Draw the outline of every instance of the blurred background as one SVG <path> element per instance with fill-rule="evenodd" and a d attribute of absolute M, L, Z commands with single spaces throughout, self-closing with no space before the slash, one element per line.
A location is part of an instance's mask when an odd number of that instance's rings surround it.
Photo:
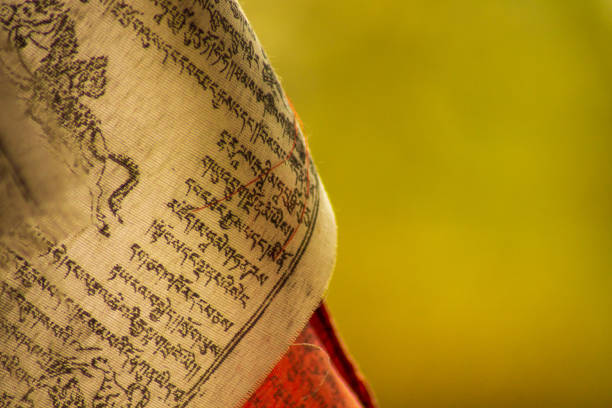
<path fill-rule="evenodd" d="M 344 340 L 370 382 L 382 407 L 612 407 L 612 0 L 502 0 L 424 1 L 296 0 L 240 0 L 286 90 L 303 119 L 311 150 L 336 212 L 339 234 L 337 265 L 328 294 L 328 303 Z"/>

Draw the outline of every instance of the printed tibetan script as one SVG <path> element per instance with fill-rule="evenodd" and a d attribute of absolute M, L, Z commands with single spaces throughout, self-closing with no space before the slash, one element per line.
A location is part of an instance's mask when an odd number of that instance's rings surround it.
<path fill-rule="evenodd" d="M 334 218 L 290 105 L 238 3 L 233 0 L 0 0 L 0 369 L 0 408 L 80 408 L 229 407 L 242 405 L 294 339 L 320 301 L 336 256 Z"/>

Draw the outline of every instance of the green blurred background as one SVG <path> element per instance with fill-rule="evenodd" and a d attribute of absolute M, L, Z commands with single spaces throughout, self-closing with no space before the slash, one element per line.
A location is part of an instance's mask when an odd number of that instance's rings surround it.
<path fill-rule="evenodd" d="M 337 263 L 327 300 L 345 341 L 373 387 L 382 407 L 612 407 L 612 0 L 452 1 L 240 0 L 303 121 L 312 152 L 335 210 L 340 233 Z"/>

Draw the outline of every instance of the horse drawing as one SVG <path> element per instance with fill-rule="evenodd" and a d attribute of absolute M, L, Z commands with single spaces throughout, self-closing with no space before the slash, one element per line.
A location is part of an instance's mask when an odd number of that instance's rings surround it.
<path fill-rule="evenodd" d="M 106 71 L 108 60 L 106 55 L 79 59 L 79 45 L 75 29 L 75 24 L 63 2 L 56 0 L 27 0 L 16 3 L 0 2 L 0 31 L 3 35 L 0 40 L 0 67 L 17 87 L 27 107 L 26 114 L 40 125 L 48 141 L 60 155 L 69 158 L 67 163 L 72 171 L 86 174 L 91 198 L 91 217 L 99 232 L 106 237 L 110 236 L 109 219 L 113 218 L 120 223 L 124 222 L 118 212 L 124 199 L 138 185 L 140 173 L 138 166 L 133 159 L 123 154 L 110 151 L 100 126 L 100 121 L 84 102 L 85 98 L 98 99 L 104 95 L 107 83 Z M 111 192 L 106 191 L 105 176 L 109 160 L 127 171 L 127 179 Z M 106 206 L 102 203 L 107 195 Z M 79 0 L 84 3 L 89 0 Z"/>

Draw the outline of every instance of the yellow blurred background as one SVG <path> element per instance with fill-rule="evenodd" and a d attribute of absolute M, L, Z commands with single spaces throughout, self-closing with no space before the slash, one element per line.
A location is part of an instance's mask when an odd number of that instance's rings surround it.
<path fill-rule="evenodd" d="M 336 212 L 340 232 L 337 263 L 327 300 L 346 344 L 368 378 L 383 408 L 433 407 L 612 407 L 612 0 L 466 0 L 462 1 L 384 0 L 240 0 L 286 90 L 303 119 L 311 150 Z"/>

